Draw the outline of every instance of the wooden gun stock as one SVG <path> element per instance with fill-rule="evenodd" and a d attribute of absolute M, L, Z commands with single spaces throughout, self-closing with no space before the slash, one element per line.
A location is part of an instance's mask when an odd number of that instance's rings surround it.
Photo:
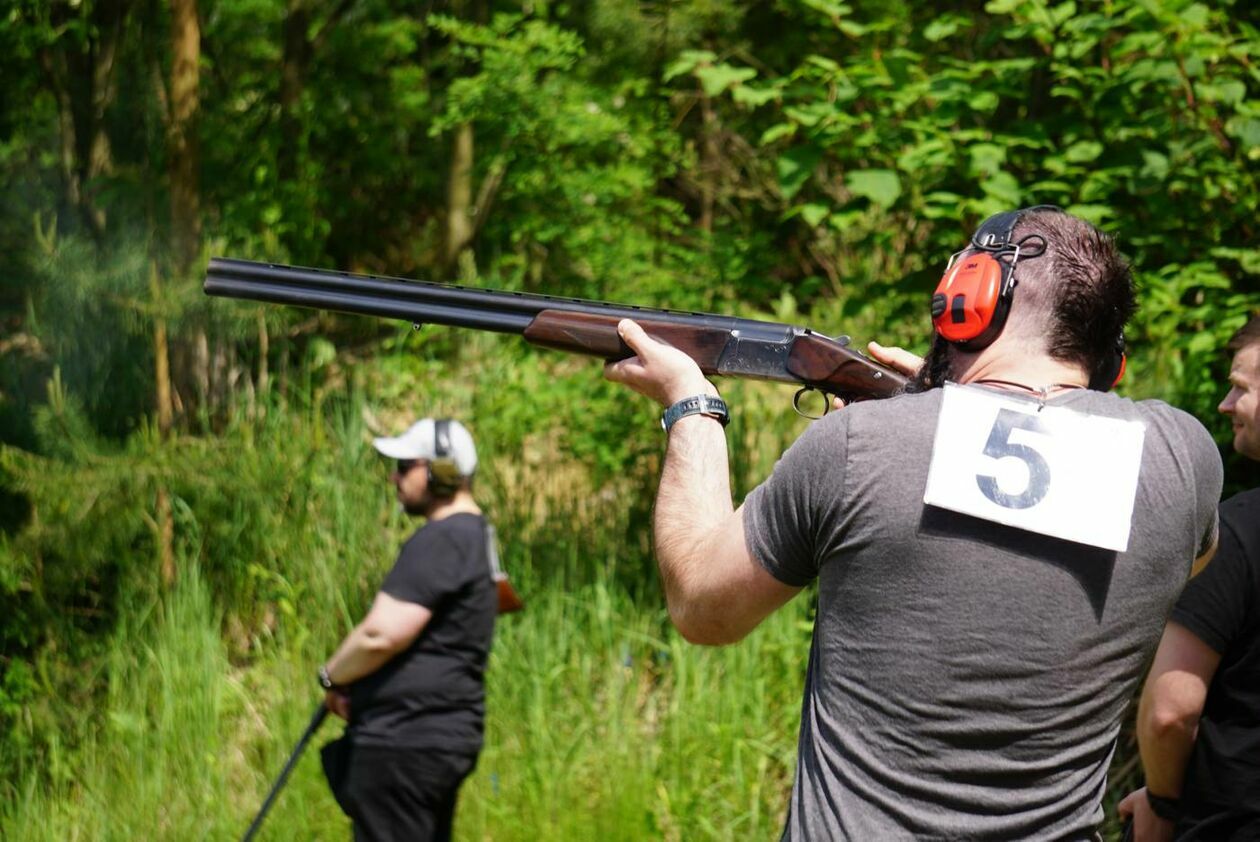
<path fill-rule="evenodd" d="M 905 378 L 851 349 L 847 343 L 806 330 L 767 337 L 741 336 L 738 330 L 655 321 L 650 318 L 634 319 L 650 337 L 679 349 L 693 359 L 705 375 L 736 376 L 800 384 L 851 400 L 888 397 L 904 388 Z M 530 343 L 557 350 L 594 355 L 613 362 L 635 355 L 619 336 L 616 326 L 622 317 L 544 309 L 521 333 Z"/>
<path fill-rule="evenodd" d="M 598 356 L 610 361 L 623 360 L 635 355 L 619 336 L 617 329 L 620 318 L 594 314 L 544 310 L 536 316 L 521 334 L 532 344 L 557 350 Z M 718 375 L 717 362 L 730 337 L 729 330 L 699 328 L 681 324 L 637 319 L 638 324 L 654 339 L 679 349 L 695 360 L 705 375 Z"/>

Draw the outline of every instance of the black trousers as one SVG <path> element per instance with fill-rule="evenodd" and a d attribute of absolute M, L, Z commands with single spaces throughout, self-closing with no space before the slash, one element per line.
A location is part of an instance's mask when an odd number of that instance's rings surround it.
<path fill-rule="evenodd" d="M 459 787 L 476 766 L 476 754 L 459 754 L 426 749 L 410 749 L 357 745 L 343 739 L 329 744 L 322 753 L 326 772 L 335 797 L 344 811 L 353 821 L 355 842 L 450 842 Z"/>

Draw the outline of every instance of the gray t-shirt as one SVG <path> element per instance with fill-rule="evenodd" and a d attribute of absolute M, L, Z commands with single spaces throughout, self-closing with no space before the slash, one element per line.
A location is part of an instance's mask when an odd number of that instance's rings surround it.
<path fill-rule="evenodd" d="M 942 394 L 941 390 L 856 404 L 812 424 L 744 503 L 746 541 L 754 557 L 778 580 L 797 587 L 819 579 L 817 615 L 804 696 L 796 776 L 784 839 L 800 840 L 987 839 L 1088 839 L 1100 824 L 1107 769 L 1121 720 L 1193 561 L 1214 539 L 1223 468 L 1211 437 L 1194 418 L 1159 401 L 1139 402 L 1087 390 L 1060 393 L 1048 403 L 1094 414 L 1145 422 L 1146 430 L 1128 552 L 1117 553 L 1040 535 L 928 506 L 922 502 Z"/>

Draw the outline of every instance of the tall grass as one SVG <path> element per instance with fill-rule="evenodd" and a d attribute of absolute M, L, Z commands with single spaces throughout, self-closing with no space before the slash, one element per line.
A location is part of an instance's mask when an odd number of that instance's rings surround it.
<path fill-rule="evenodd" d="M 790 772 L 807 640 L 806 601 L 775 618 L 741 647 L 718 651 L 689 647 L 664 629 L 661 609 L 638 606 L 608 581 L 595 581 L 575 593 L 550 592 L 532 598 L 526 612 L 502 621 L 490 668 L 486 751 L 462 798 L 458 829 L 461 838 L 516 839 L 768 838 L 780 824 Z M 220 621 L 199 575 L 191 571 L 162 610 L 120 630 L 111 648 L 101 730 L 79 751 L 73 780 L 51 788 L 28 779 L 16 801 L 4 808 L 3 838 L 17 840 L 130 839 L 231 839 L 243 832 L 318 699 L 305 662 L 280 649 L 251 667 L 247 676 L 232 665 L 219 635 Z M 316 750 L 305 756 L 269 818 L 262 839 L 345 839 L 348 827 L 322 782 Z"/>
<path fill-rule="evenodd" d="M 78 752 L 73 779 L 44 791 L 29 780 L 21 799 L 5 816 L 6 839 L 138 839 L 156 835 L 171 838 L 198 838 L 207 826 L 201 817 L 214 818 L 228 779 L 221 748 L 228 738 L 227 684 L 221 680 L 229 668 L 211 604 L 197 569 L 191 568 L 181 586 L 159 611 L 133 616 L 120 624 L 98 681 L 105 685 L 98 735 Z"/>
<path fill-rule="evenodd" d="M 549 594 L 528 609 L 526 615 L 505 620 L 497 641 L 490 680 L 487 746 L 476 776 L 465 790 L 459 822 L 467 838 L 520 839 L 770 838 L 781 822 L 791 767 L 808 636 L 801 624 L 808 600 L 775 618 L 740 647 L 709 651 L 687 645 L 664 627 L 663 612 L 635 606 L 609 585 L 597 581 L 576 594 Z"/>

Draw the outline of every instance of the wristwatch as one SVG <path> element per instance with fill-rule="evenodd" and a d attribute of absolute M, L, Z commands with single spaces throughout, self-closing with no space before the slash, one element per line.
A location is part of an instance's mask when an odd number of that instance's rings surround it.
<path fill-rule="evenodd" d="M 661 418 L 661 426 L 667 432 L 679 420 L 690 415 L 699 414 L 714 418 L 724 427 L 729 423 L 729 413 L 727 405 L 720 397 L 706 394 L 699 394 L 678 401 L 665 410 Z"/>
<path fill-rule="evenodd" d="M 324 690 L 329 691 L 339 688 L 330 678 L 326 665 L 320 665 L 317 671 L 317 678 L 320 685 Z"/>
<path fill-rule="evenodd" d="M 1168 821 L 1177 821 L 1181 816 L 1180 802 L 1178 798 L 1155 795 L 1147 788 L 1146 793 L 1148 802 L 1155 815 Z"/>

